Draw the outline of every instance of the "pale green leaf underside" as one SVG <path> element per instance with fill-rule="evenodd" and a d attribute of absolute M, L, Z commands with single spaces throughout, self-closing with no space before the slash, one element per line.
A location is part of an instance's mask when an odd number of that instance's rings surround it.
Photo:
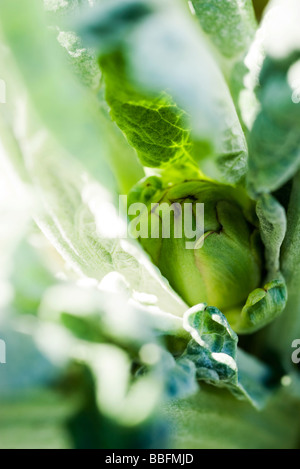
<path fill-rule="evenodd" d="M 74 81 L 73 76 L 68 82 L 69 68 L 59 61 L 62 74 L 59 79 L 59 83 L 52 81 L 47 90 L 47 83 L 41 75 L 48 72 L 42 67 L 45 55 L 56 63 L 50 37 L 41 34 L 45 42 L 37 40 L 34 28 L 27 27 L 33 34 L 24 41 L 19 41 L 12 32 L 14 28 L 10 7 L 5 3 L 0 5 L 0 12 L 3 8 L 0 23 L 0 31 L 4 30 L 7 43 L 11 48 L 12 54 L 5 57 L 7 80 L 11 88 L 10 99 L 8 103 L 11 121 L 6 122 L 6 131 L 11 133 L 14 146 L 7 148 L 9 157 L 21 176 L 33 186 L 37 199 L 41 203 L 33 215 L 38 225 L 69 266 L 80 276 L 101 280 L 108 273 L 116 271 L 124 275 L 132 289 L 144 294 L 150 294 L 155 306 L 181 316 L 187 307 L 171 290 L 158 271 L 139 248 L 129 240 L 114 237 L 108 238 L 98 233 L 100 228 L 110 225 L 103 218 L 100 224 L 97 210 L 101 210 L 102 204 L 109 203 L 112 211 L 116 210 L 113 204 L 116 200 L 115 185 L 110 178 L 112 174 L 105 161 L 106 152 L 110 145 L 111 134 L 101 115 L 96 101 Z M 28 10 L 23 18 L 22 28 L 31 23 L 30 11 L 41 19 L 40 27 L 42 28 L 42 14 L 37 4 L 31 2 L 29 7 L 24 0 L 24 8 L 28 6 Z M 16 136 L 12 130 L 18 121 L 19 109 L 14 106 L 14 99 L 21 94 L 25 97 L 21 107 L 25 122 Z M 26 57 L 30 55 L 30 51 L 34 51 L 33 56 L 42 58 L 38 67 L 27 62 Z M 28 74 L 32 67 L 37 70 L 38 88 L 29 79 Z M 48 92 L 47 99 L 40 98 L 37 103 L 40 85 L 43 93 Z M 92 178 L 86 173 L 97 167 L 95 175 L 98 179 Z M 59 86 L 62 82 L 66 82 L 69 92 Z M 92 116 L 86 106 L 93 106 Z M 80 120 L 80 132 L 76 127 Z M 70 126 L 66 132 L 64 123 Z M 81 143 L 76 146 L 77 136 Z M 44 128 L 45 121 L 49 127 Z M 84 120 L 90 121 L 91 126 Z"/>
<path fill-rule="evenodd" d="M 39 226 L 56 248 L 63 258 L 79 275 L 100 281 L 111 272 L 118 272 L 123 275 L 125 280 L 132 290 L 151 296 L 154 305 L 173 314 L 181 316 L 186 308 L 183 302 L 173 292 L 139 247 L 129 239 L 113 238 L 109 239 L 101 234 L 101 226 L 97 217 L 97 211 L 91 211 L 90 206 L 98 200 L 100 212 L 102 203 L 107 203 L 104 197 L 100 186 L 94 185 L 94 194 L 85 201 L 81 199 L 84 192 L 90 190 L 81 181 L 80 173 L 75 170 L 69 173 L 68 179 L 60 180 L 57 173 L 63 165 L 53 165 L 44 161 L 41 168 L 36 165 L 34 177 L 36 186 L 39 191 L 47 211 L 44 216 L 37 215 L 36 220 Z M 104 216 L 101 221 L 103 225 L 107 224 Z M 109 202 L 112 211 L 116 210 L 114 206 Z M 96 183 L 91 180 L 91 187 Z"/>

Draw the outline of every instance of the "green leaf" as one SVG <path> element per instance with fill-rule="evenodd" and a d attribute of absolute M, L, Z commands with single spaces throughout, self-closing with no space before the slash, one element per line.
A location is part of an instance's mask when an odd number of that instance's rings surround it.
<path fill-rule="evenodd" d="M 69 30 L 68 25 L 71 18 L 79 14 L 82 8 L 91 8 L 91 3 L 87 0 L 44 0 L 44 8 L 46 12 L 46 20 L 55 35 L 57 33 L 57 39 L 61 46 L 65 49 L 68 59 L 75 73 L 83 84 L 97 93 L 101 85 L 101 73 L 95 56 L 92 50 L 84 48 L 78 35 L 73 31 Z"/>
<path fill-rule="evenodd" d="M 105 2 L 88 15 L 78 28 L 79 34 L 89 44 L 98 50 L 104 64 L 103 72 L 113 56 L 117 53 L 118 61 L 114 65 L 115 71 L 108 76 L 107 83 L 110 104 L 117 105 L 116 112 L 112 109 L 114 115 L 121 110 L 124 115 L 124 119 L 118 115 L 123 131 L 129 134 L 130 140 L 142 154 L 142 160 L 148 165 L 158 167 L 166 162 L 186 155 L 186 150 L 190 153 L 203 171 L 214 177 L 220 177 L 219 170 L 211 156 L 226 156 L 232 169 L 224 177 L 230 176 L 231 181 L 238 181 L 245 175 L 247 159 L 247 144 L 227 84 L 202 32 L 193 21 L 187 9 L 183 8 L 179 1 L 168 1 L 164 2 L 127 0 L 128 1 Z M 126 73 L 125 80 L 119 81 L 119 73 L 123 74 L 123 69 Z M 166 120 L 161 128 L 160 134 L 157 134 L 162 117 Z M 172 98 L 168 101 L 162 100 L 166 93 Z M 164 112 L 162 116 L 157 113 L 158 106 Z M 120 61 L 120 53 L 122 58 L 121 67 L 115 68 Z M 149 153 L 149 144 L 153 144 L 152 153 Z M 145 116 L 142 121 L 137 118 L 141 115 Z M 155 144 L 160 154 L 155 154 Z M 183 124 L 187 117 L 187 124 Z"/>
<path fill-rule="evenodd" d="M 137 91 L 128 81 L 125 71 L 125 63 L 120 53 L 101 59 L 101 68 L 104 74 L 106 86 L 106 98 L 110 107 L 111 117 L 125 134 L 130 144 L 136 149 L 142 164 L 149 167 L 162 167 L 178 160 L 190 158 L 192 146 L 187 117 L 184 112 L 177 107 L 170 96 L 163 93 L 155 98 L 150 97 Z"/>
<path fill-rule="evenodd" d="M 297 286 L 300 273 L 299 269 L 300 243 L 300 206 L 299 202 L 300 200 L 299 196 L 300 192 L 300 173 L 298 172 L 293 179 L 291 196 L 290 197 L 287 214 L 287 233 L 282 248 L 282 258 L 281 256 L 282 270 L 284 275 L 287 280 L 290 290 L 296 293 L 298 290 Z"/>
<path fill-rule="evenodd" d="M 266 267 L 270 275 L 273 275 L 280 270 L 280 257 L 281 247 L 286 234 L 287 223 L 285 210 L 284 209 L 275 198 L 268 194 L 262 194 L 257 202 L 256 209 L 260 224 L 260 234 L 265 247 L 265 251 Z"/>
<path fill-rule="evenodd" d="M 291 345 L 294 339 L 300 337 L 300 294 L 299 290 L 300 274 L 300 175 L 298 172 L 293 180 L 291 194 L 288 206 L 287 217 L 287 233 L 282 246 L 281 259 L 281 264 L 282 272 L 286 280 L 288 292 L 288 299 L 285 311 L 269 328 L 268 341 L 271 348 L 278 351 L 286 369 L 289 370 L 293 365 L 291 361 Z"/>
<path fill-rule="evenodd" d="M 73 32 L 60 31 L 57 38 L 62 47 L 65 49 L 69 60 L 76 74 L 84 85 L 97 92 L 101 85 L 101 72 L 98 65 L 97 60 L 92 51 L 88 50 L 83 47 L 79 37 Z"/>
<path fill-rule="evenodd" d="M 287 223 L 286 214 L 284 208 L 274 197 L 269 194 L 262 194 L 258 199 L 256 205 L 256 211 L 259 222 L 260 236 L 263 242 L 264 246 L 266 276 L 264 280 L 264 284 L 262 288 L 257 288 L 250 293 L 244 306 L 231 311 L 227 311 L 226 314 L 232 327 L 237 333 L 244 334 L 252 333 L 264 327 L 275 320 L 284 310 L 286 306 L 288 298 L 288 290 L 286 280 L 282 273 L 281 256 L 282 245 L 287 232 Z"/>
<path fill-rule="evenodd" d="M 260 371 L 260 373 L 254 373 L 249 377 L 250 370 L 253 365 L 252 358 L 248 358 L 247 366 L 242 366 L 242 360 L 243 354 L 238 352 L 238 336 L 231 328 L 225 316 L 216 308 L 207 306 L 203 304 L 194 307 L 187 311 L 184 317 L 184 326 L 191 335 L 192 339 L 189 343 L 183 356 L 195 363 L 196 366 L 197 378 L 218 387 L 225 387 L 239 399 L 247 400 L 255 407 L 260 408 L 264 406 L 269 395 L 269 391 L 264 385 L 264 381 L 268 372 L 262 365 L 257 364 L 255 365 Z M 242 372 L 240 369 L 241 364 Z"/>
<path fill-rule="evenodd" d="M 238 112 L 240 115 L 240 94 L 245 88 L 245 83 L 244 79 L 247 72 L 247 68 L 244 60 L 254 39 L 257 28 L 252 2 L 251 0 L 226 0 L 222 1 L 216 0 L 192 0 L 189 2 L 192 12 L 196 15 L 201 27 L 215 47 L 215 54 L 226 78 Z M 233 163 L 238 164 L 238 155 L 235 163 L 235 158 L 230 158 L 228 164 Z M 230 167 L 226 167 L 226 156 L 225 159 L 221 159 L 220 163 L 224 163 L 225 168 L 230 172 Z M 242 153 L 241 156 L 240 154 L 242 164 Z"/>
<path fill-rule="evenodd" d="M 231 325 L 236 332 L 242 334 L 252 333 L 264 327 L 275 320 L 284 310 L 286 306 L 288 297 L 288 290 L 285 278 L 281 271 L 281 259 L 280 259 L 283 242 L 287 232 L 287 223 L 286 214 L 284 208 L 274 197 L 269 194 L 262 194 L 258 199 L 256 205 L 256 211 L 259 222 L 260 236 L 264 244 L 266 277 L 265 276 L 263 288 L 257 288 L 250 293 L 244 306 L 233 311 L 226 312 L 227 317 Z"/>
<path fill-rule="evenodd" d="M 296 53 L 282 60 L 266 57 L 260 76 L 260 85 L 257 89 L 257 94 L 260 104 L 260 110 L 252 127 L 249 138 L 249 170 L 247 174 L 248 187 L 254 195 L 277 190 L 285 184 L 298 170 L 300 163 L 299 139 L 300 107 L 295 98 L 290 77 L 291 69 L 300 58 L 300 54 Z"/>
<path fill-rule="evenodd" d="M 251 0 L 226 0 L 221 2 L 218 0 L 192 0 L 191 2 L 203 30 L 210 38 L 221 54 L 227 59 L 237 59 L 242 57 L 248 49 L 254 37 L 256 29 L 256 24 L 252 2 Z"/>
<path fill-rule="evenodd" d="M 288 294 L 286 283 L 280 271 L 275 277 L 261 288 L 253 290 L 249 295 L 245 305 L 241 310 L 227 312 L 227 316 L 232 326 L 237 333 L 244 334 L 252 333 L 266 326 L 279 316 L 284 310 L 286 306 Z"/>
<path fill-rule="evenodd" d="M 238 337 L 230 327 L 224 315 L 221 314 L 217 308 L 201 306 L 195 307 L 187 312 L 184 317 L 184 326 L 190 333 L 193 339 L 189 344 L 186 351 L 186 355 L 196 363 L 197 377 L 211 383 L 222 386 L 229 384 L 235 379 L 237 374 L 236 357 L 236 352 Z"/>

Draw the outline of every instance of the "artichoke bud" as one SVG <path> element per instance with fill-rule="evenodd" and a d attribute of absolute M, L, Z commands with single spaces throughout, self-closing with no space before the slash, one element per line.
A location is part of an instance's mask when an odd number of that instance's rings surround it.
<path fill-rule="evenodd" d="M 183 182 L 172 186 L 164 187 L 158 177 L 151 177 L 138 184 L 131 193 L 129 203 L 144 203 L 144 210 L 140 210 L 138 221 L 143 227 L 136 235 L 144 249 L 172 287 L 190 307 L 202 302 L 218 308 L 224 312 L 243 306 L 250 292 L 259 286 L 262 278 L 262 266 L 263 250 L 255 215 L 254 204 L 241 189 L 206 180 L 196 180 Z M 195 236 L 191 249 L 191 233 Z M 201 213 L 203 213 L 202 222 L 199 229 L 199 218 L 201 222 Z M 134 213 L 130 213 L 133 222 Z M 165 225 L 169 219 L 169 225 Z"/>

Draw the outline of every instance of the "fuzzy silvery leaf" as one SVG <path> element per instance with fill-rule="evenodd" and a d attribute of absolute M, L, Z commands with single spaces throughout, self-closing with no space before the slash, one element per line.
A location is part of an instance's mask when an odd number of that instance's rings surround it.
<path fill-rule="evenodd" d="M 247 51 L 253 39 L 257 27 L 254 14 L 252 2 L 249 0 L 226 0 L 221 2 L 218 0 L 206 1 L 208 0 L 192 0 L 191 3 L 203 30 L 211 39 L 221 54 L 227 59 L 235 59 L 239 58 Z"/>
<path fill-rule="evenodd" d="M 112 134 L 109 129 L 109 122 L 104 119 L 99 109 L 99 104 L 90 93 L 75 80 L 59 52 L 55 53 L 56 47 L 48 35 L 41 34 L 37 39 L 38 29 L 29 29 L 32 33 L 27 36 L 27 41 L 19 42 L 12 33 L 13 23 L 18 20 L 10 15 L 14 3 L 0 5 L 1 12 L 0 29 L 10 52 L 2 54 L 1 58 L 6 65 L 6 73 L 11 73 L 11 98 L 8 104 L 10 111 L 8 120 L 5 124 L 6 133 L 11 132 L 14 146 L 10 145 L 9 156 L 26 182 L 33 186 L 34 193 L 38 196 L 39 206 L 34 208 L 33 216 L 38 225 L 68 265 L 81 277 L 94 278 L 100 282 L 109 272 L 120 272 L 137 291 L 144 294 L 156 292 L 151 298 L 152 303 L 163 311 L 170 308 L 169 312 L 181 316 L 186 308 L 183 301 L 174 294 L 160 274 L 152 265 L 139 247 L 127 239 L 105 235 L 100 231 L 111 224 L 104 222 L 102 208 L 108 205 L 111 213 L 116 215 L 117 224 L 121 223 L 115 206 L 117 191 L 115 176 L 106 161 L 107 149 L 111 147 Z M 25 11 L 22 22 L 22 28 L 26 28 L 26 20 L 31 24 L 30 10 L 37 16 L 36 23 L 42 30 L 43 20 L 42 12 L 38 4 Z M 33 55 L 40 58 L 37 72 L 32 82 L 30 63 L 22 58 L 24 54 L 30 54 L 30 50 L 34 51 Z M 47 70 L 52 60 L 60 67 L 61 75 L 53 80 Z M 20 126 L 16 136 L 15 131 L 20 114 L 24 117 L 24 125 Z M 76 126 L 82 124 L 82 119 L 87 119 L 84 131 L 76 130 Z M 24 98 L 17 106 L 14 99 L 20 92 Z M 161 295 L 166 301 L 164 307 L 156 301 Z M 40 94 L 47 93 L 44 100 Z M 99 148 L 102 156 L 97 158 Z M 21 6 L 26 10 L 26 2 Z M 47 80 L 51 81 L 47 89 Z"/>

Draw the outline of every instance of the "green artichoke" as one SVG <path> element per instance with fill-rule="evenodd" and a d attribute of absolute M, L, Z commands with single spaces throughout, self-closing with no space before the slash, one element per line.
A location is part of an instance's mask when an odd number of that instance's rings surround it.
<path fill-rule="evenodd" d="M 172 287 L 188 305 L 192 306 L 201 303 L 215 306 L 224 312 L 242 307 L 251 291 L 258 287 L 262 279 L 263 251 L 252 202 L 242 190 L 206 180 L 187 181 L 164 188 L 161 180 L 155 176 L 145 180 L 132 190 L 129 200 L 130 204 L 138 202 L 145 204 L 145 211 L 138 216 L 141 225 L 147 218 L 147 236 L 140 236 L 139 241 L 154 263 L 168 280 Z M 202 237 L 196 241 L 193 249 L 187 249 L 188 244 L 191 240 L 186 237 L 183 227 L 186 215 L 185 205 L 192 207 L 193 228 L 196 229 L 197 204 L 203 204 L 204 212 L 204 225 Z M 171 223 L 169 237 L 162 237 L 162 226 L 164 214 L 171 205 L 178 209 L 173 211 L 169 210 Z M 159 237 L 153 237 L 153 233 L 159 233 Z M 182 207 L 181 214 L 177 207 Z M 180 232 L 183 236 L 177 237 Z"/>

